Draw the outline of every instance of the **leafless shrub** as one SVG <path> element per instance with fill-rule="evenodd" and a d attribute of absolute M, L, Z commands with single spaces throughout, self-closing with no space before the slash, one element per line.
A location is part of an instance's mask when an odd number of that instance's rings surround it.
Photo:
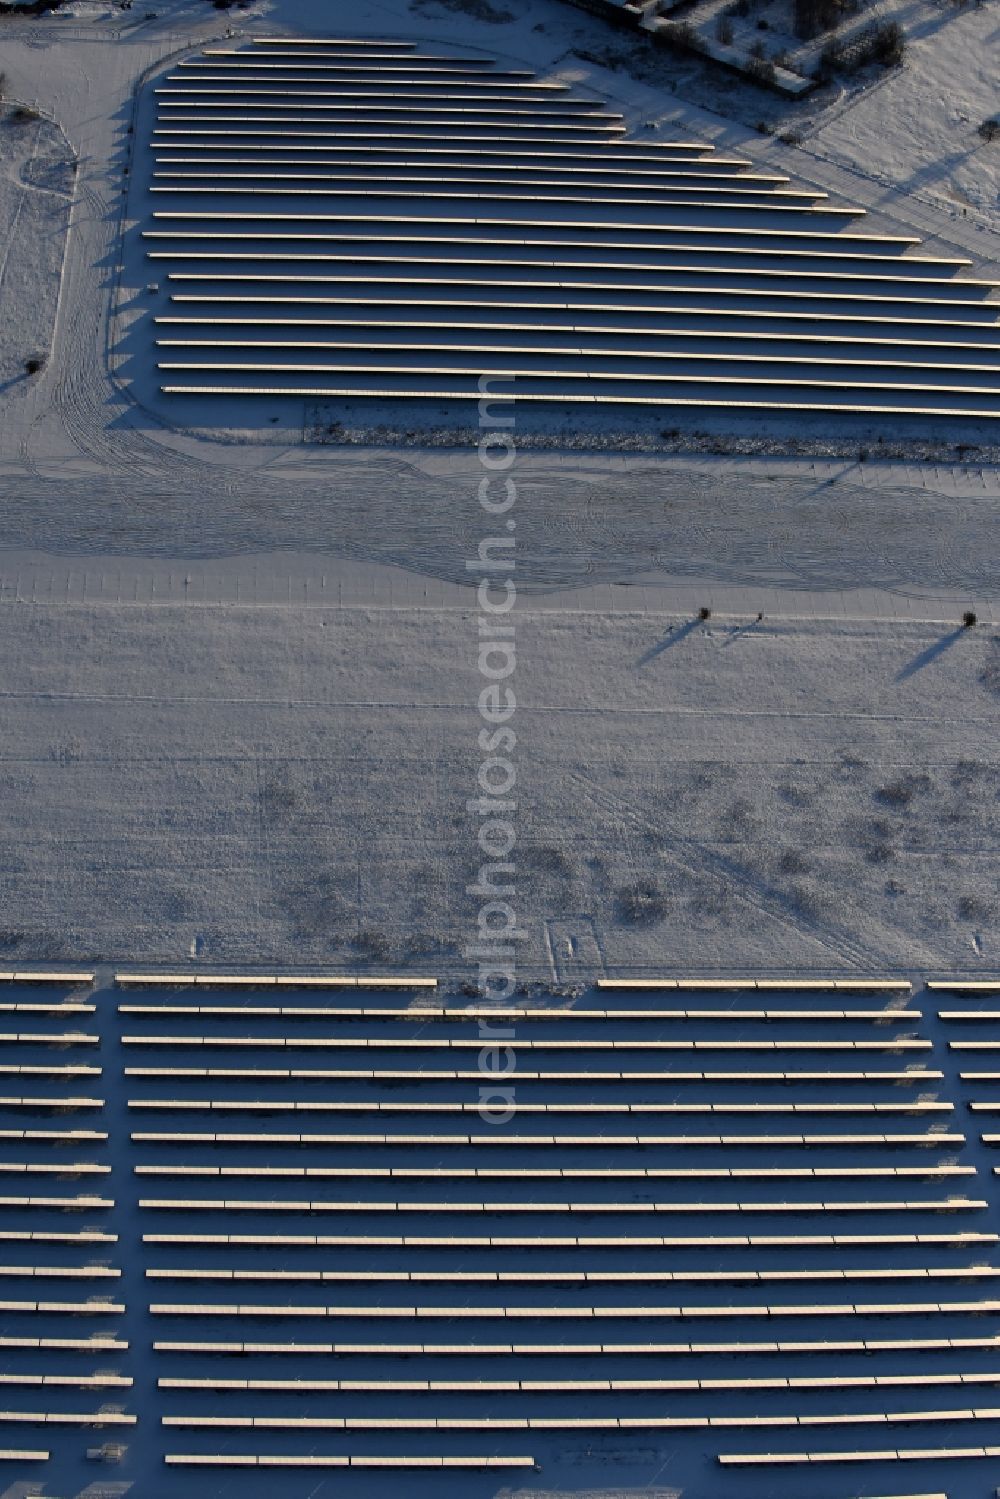
<path fill-rule="evenodd" d="M 521 862 L 541 873 L 555 875 L 570 879 L 574 872 L 573 864 L 559 848 L 551 845 L 535 845 L 522 849 Z"/>
<path fill-rule="evenodd" d="M 799 915 L 811 919 L 816 919 L 822 913 L 823 903 L 820 894 L 813 888 L 803 885 L 794 885 L 787 891 L 787 898 L 789 903 Z"/>
<path fill-rule="evenodd" d="M 764 86 L 773 85 L 776 75 L 773 63 L 760 56 L 751 55 L 746 65 L 745 72 L 754 82 Z M 767 133 L 772 133 L 770 128 Z"/>
<path fill-rule="evenodd" d="M 995 696 L 1000 697 L 1000 636 L 993 636 L 989 644 L 986 663 L 978 678 L 980 685 L 988 692 Z"/>
<path fill-rule="evenodd" d="M 624 924 L 641 927 L 649 927 L 660 923 L 666 916 L 669 905 L 666 895 L 654 880 L 646 878 L 616 890 L 614 898 L 615 910 L 618 921 Z"/>
<path fill-rule="evenodd" d="M 872 63 L 885 67 L 894 66 L 901 62 L 905 54 L 905 34 L 897 22 L 890 21 L 866 29 L 845 42 L 833 40 L 824 47 L 819 60 L 818 77 L 828 78 L 837 72 L 851 74 Z"/>
<path fill-rule="evenodd" d="M 366 929 L 358 932 L 351 945 L 359 955 L 375 960 L 383 961 L 389 958 L 392 952 L 391 943 L 383 933 L 373 929 Z"/>
<path fill-rule="evenodd" d="M 407 936 L 403 943 L 403 950 L 407 956 L 418 957 L 434 957 L 454 954 L 458 949 L 458 945 L 452 940 L 438 933 L 415 932 Z"/>
<path fill-rule="evenodd" d="M 794 0 L 793 11 L 793 25 L 796 36 L 805 41 L 837 27 L 845 8 L 841 0 Z"/>
<path fill-rule="evenodd" d="M 702 40 L 692 24 L 686 21 L 666 22 L 655 34 L 658 41 L 669 49 L 676 51 L 698 51 L 703 49 Z"/>
<path fill-rule="evenodd" d="M 877 789 L 874 798 L 883 805 L 899 809 L 909 806 L 916 795 L 926 793 L 930 788 L 930 779 L 924 774 L 911 774 L 902 777 Z"/>
<path fill-rule="evenodd" d="M 863 830 L 861 838 L 861 848 L 863 856 L 868 863 L 875 865 L 886 863 L 895 858 L 896 850 L 892 843 L 893 829 L 884 819 L 873 819 Z"/>

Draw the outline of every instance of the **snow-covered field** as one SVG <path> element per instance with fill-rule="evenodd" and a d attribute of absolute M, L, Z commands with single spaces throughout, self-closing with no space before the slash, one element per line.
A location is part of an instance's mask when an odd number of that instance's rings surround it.
<path fill-rule="evenodd" d="M 366 964 L 463 975 L 478 903 L 465 894 L 481 862 L 466 802 L 478 792 L 476 618 L 463 608 L 36 607 L 5 605 L 2 727 L 3 956 L 44 958 L 232 962 Z M 999 967 L 995 870 L 1000 792 L 995 726 L 1000 678 L 1000 645 L 993 629 L 899 623 L 681 618 L 665 613 L 618 614 L 524 607 L 517 624 L 517 906 L 527 934 L 519 960 L 525 979 L 564 979 L 565 929 L 582 933 L 593 969 L 950 969 L 989 972 Z"/>
<path fill-rule="evenodd" d="M 52 339 L 69 218 L 73 179 L 72 154 L 60 132 L 49 120 L 31 116 L 26 108 L 10 103 L 0 104 L 0 221 L 5 229 L 0 259 L 0 402 L 18 398 L 27 377 L 26 361 L 47 358 Z"/>
<path fill-rule="evenodd" d="M 877 183 L 883 190 L 882 203 L 891 210 L 894 200 L 914 198 L 934 208 L 945 220 L 965 219 L 983 231 L 982 252 L 995 257 L 997 245 L 984 235 L 995 236 L 1000 224 L 1000 140 L 984 141 L 978 127 L 1000 111 L 997 57 L 1000 15 L 995 4 L 957 6 L 949 2 L 938 7 L 907 6 L 899 15 L 910 36 L 904 67 L 890 72 L 875 88 L 817 115 L 806 141 L 810 153 L 843 165 Z"/>

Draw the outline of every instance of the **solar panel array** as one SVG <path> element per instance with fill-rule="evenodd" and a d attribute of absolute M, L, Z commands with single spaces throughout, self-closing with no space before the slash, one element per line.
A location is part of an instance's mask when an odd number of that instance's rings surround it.
<path fill-rule="evenodd" d="M 432 984 L 133 975 L 115 986 L 23 975 L 4 984 L 3 1212 L 1 1424 L 17 1438 L 0 1456 L 12 1479 L 43 1476 L 58 1494 L 82 1491 L 95 1459 L 146 1496 L 223 1492 L 235 1468 L 255 1492 L 291 1495 L 387 1493 L 393 1471 L 407 1469 L 407 1494 L 441 1489 L 471 1499 L 523 1482 L 546 1492 L 667 1483 L 698 1499 L 788 1493 L 788 1473 L 807 1463 L 815 1499 L 917 1491 L 986 1496 L 1000 1446 L 1000 1265 L 993 1179 L 1000 1072 L 988 1072 L 1000 992 L 911 994 L 908 982 L 606 984 L 571 1001 L 544 994 L 503 1010 L 437 996 Z M 514 1100 L 502 1123 L 482 1117 L 483 1048 L 502 1047 Z"/>
<path fill-rule="evenodd" d="M 573 407 L 672 406 L 993 416 L 1000 414 L 1000 336 L 993 282 L 962 273 L 969 261 L 916 253 L 916 238 L 867 230 L 862 212 L 693 140 L 627 139 L 621 115 L 555 82 L 408 41 L 268 38 L 216 47 L 178 63 L 156 86 L 151 223 L 144 233 L 149 258 L 166 272 L 171 311 L 155 320 L 161 391 L 174 395 L 466 401 L 476 397 L 482 372 L 514 375 L 519 400 Z"/>
<path fill-rule="evenodd" d="M 0 973 L 0 1044 L 3 1091 L 0 1101 L 0 1279 L 3 1285 L 0 1378 L 0 1479 L 10 1470 L 32 1477 L 57 1449 L 75 1446 L 95 1424 L 116 1444 L 128 1440 L 137 1417 L 119 1403 L 129 1398 L 134 1379 L 120 1367 L 130 1345 L 121 1335 L 120 1258 L 108 1148 L 109 1128 L 103 1060 L 90 974 Z"/>

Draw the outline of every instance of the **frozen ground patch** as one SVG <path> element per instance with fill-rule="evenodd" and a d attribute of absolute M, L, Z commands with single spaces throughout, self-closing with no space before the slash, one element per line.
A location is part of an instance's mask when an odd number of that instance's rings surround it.
<path fill-rule="evenodd" d="M 684 577 L 699 582 L 821 592 L 866 588 L 907 597 L 934 597 L 944 589 L 974 608 L 998 596 L 990 534 L 995 523 L 994 474 L 987 469 L 929 471 L 888 464 L 793 464 L 776 459 L 739 461 L 526 452 L 519 463 L 519 574 L 523 588 L 559 588 Z M 466 563 L 483 535 L 475 452 L 417 452 L 407 458 L 391 452 L 291 448 L 242 471 L 191 460 L 155 467 L 156 449 L 146 469 L 124 466 L 95 483 L 90 472 L 63 464 L 56 475 L 28 474 L 11 484 L 5 500 L 5 546 L 86 559 L 92 571 L 117 557 L 176 559 L 180 570 L 191 560 L 265 553 L 255 570 L 264 580 L 284 573 L 273 553 L 290 553 L 403 568 L 423 579 L 467 582 Z"/>
<path fill-rule="evenodd" d="M 905 66 L 884 79 L 877 88 L 853 100 L 845 110 L 834 107 L 830 120 L 821 119 L 809 139 L 810 150 L 874 178 L 894 194 L 919 196 L 952 218 L 968 215 L 987 224 L 995 232 L 1000 225 L 1000 141 L 984 141 L 977 128 L 1000 109 L 1000 91 L 997 84 L 997 11 L 993 5 L 975 5 L 955 13 L 954 6 L 920 14 L 912 30 Z"/>
<path fill-rule="evenodd" d="M 75 167 L 72 152 L 56 125 L 18 104 L 0 103 L 0 220 L 6 227 L 0 251 L 0 296 L 5 314 L 0 319 L 0 394 L 13 395 L 26 378 L 26 361 L 48 356 L 54 326 L 69 219 Z"/>

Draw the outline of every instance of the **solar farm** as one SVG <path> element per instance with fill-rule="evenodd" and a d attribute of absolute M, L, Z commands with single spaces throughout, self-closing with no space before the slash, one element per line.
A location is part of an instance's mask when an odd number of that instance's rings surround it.
<path fill-rule="evenodd" d="M 797 48 L 794 97 L 725 64 L 724 31 L 765 69 L 798 12 L 787 0 L 614 7 L 557 0 L 161 0 L 149 11 L 113 0 L 33 0 L 0 16 L 0 1499 L 994 1499 L 1000 1492 L 1000 591 L 1000 283 L 995 1 L 851 0 L 839 29 Z M 893 60 L 826 78 L 805 68 L 855 28 L 890 22 L 906 29 Z M 664 46 L 692 17 L 707 48 Z"/>
<path fill-rule="evenodd" d="M 452 405 L 475 400 L 484 367 L 516 380 L 518 402 L 525 407 L 648 408 L 995 418 L 1000 337 L 992 281 L 969 273 L 969 259 L 922 253 L 917 237 L 869 229 L 864 210 L 695 139 L 629 135 L 621 114 L 570 88 L 480 57 L 418 47 L 414 42 L 276 38 L 203 49 L 152 83 L 136 127 L 151 138 L 147 223 L 141 234 L 156 295 L 155 354 L 160 396 L 185 403 L 184 419 L 215 423 L 219 401 L 232 397 Z"/>
<path fill-rule="evenodd" d="M 845 1493 L 843 1472 L 891 1477 L 894 1492 L 936 1492 L 957 1473 L 978 1493 L 999 1452 L 995 1182 L 1000 1073 L 990 1070 L 999 985 L 894 979 L 604 981 L 569 1004 L 552 994 L 506 1008 L 442 999 L 434 979 L 118 973 L 20 971 L 1 975 L 9 1054 L 4 1115 L 5 1230 L 5 1424 L 17 1444 L 2 1454 L 13 1470 L 40 1474 L 54 1493 L 86 1493 L 87 1461 L 127 1449 L 123 1470 L 140 1493 L 227 1492 L 313 1494 L 328 1471 L 356 1494 L 378 1494 L 404 1470 L 407 1493 L 603 1492 L 608 1482 L 647 1492 L 666 1463 L 671 1493 L 769 1496 L 805 1480 L 819 1496 Z M 485 1022 L 517 1059 L 517 1100 L 502 1119 L 485 1117 L 474 1093 Z"/>

